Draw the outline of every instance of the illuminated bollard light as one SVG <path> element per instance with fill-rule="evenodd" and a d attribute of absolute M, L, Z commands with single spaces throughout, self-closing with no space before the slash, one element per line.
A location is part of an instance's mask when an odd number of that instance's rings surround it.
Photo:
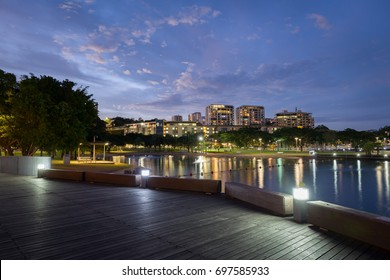
<path fill-rule="evenodd" d="M 150 170 L 148 169 L 142 169 L 141 172 L 141 183 L 142 187 L 147 187 L 147 182 L 148 178 L 150 175 Z"/>
<path fill-rule="evenodd" d="M 309 199 L 309 191 L 307 188 L 301 187 L 295 187 L 297 188 L 293 188 L 293 204 L 294 220 L 297 222 L 302 223 L 306 222 L 307 218 L 307 202 Z"/>

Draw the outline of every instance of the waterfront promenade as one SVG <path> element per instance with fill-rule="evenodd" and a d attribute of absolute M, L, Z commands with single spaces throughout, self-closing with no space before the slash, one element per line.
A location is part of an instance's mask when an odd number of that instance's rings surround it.
<path fill-rule="evenodd" d="M 163 191 L 140 188 L 131 188 L 62 181 L 55 181 L 32 177 L 0 174 L 0 259 L 7 259 L 246 259 L 390 259 L 390 252 L 366 244 L 334 233 L 324 231 L 306 224 L 299 224 L 293 221 L 292 217 L 279 217 L 237 201 L 225 198 L 223 194 L 219 195 L 209 195 L 185 192 Z"/>

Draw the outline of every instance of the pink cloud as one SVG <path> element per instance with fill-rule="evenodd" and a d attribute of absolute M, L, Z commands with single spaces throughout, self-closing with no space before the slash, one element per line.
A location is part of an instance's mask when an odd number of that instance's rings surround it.
<path fill-rule="evenodd" d="M 327 18 L 319 14 L 314 13 L 307 15 L 307 18 L 314 20 L 315 26 L 320 29 L 325 30 L 329 30 L 331 27 L 330 23 L 329 25 Z"/>

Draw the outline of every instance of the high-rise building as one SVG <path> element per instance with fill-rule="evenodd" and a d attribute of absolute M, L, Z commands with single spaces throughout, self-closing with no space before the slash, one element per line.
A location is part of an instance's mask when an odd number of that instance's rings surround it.
<path fill-rule="evenodd" d="M 314 118 L 313 118 L 311 113 L 303 112 L 300 110 L 296 109 L 295 112 L 289 112 L 286 110 L 280 113 L 276 113 L 276 125 L 279 127 L 287 127 L 294 128 L 292 127 L 303 128 L 314 128 Z"/>
<path fill-rule="evenodd" d="M 214 104 L 212 104 L 206 107 L 206 124 L 209 125 L 234 125 L 234 106 L 230 105 Z"/>
<path fill-rule="evenodd" d="M 183 121 L 183 117 L 180 115 L 176 115 L 172 116 L 172 121 L 177 122 L 182 122 Z"/>
<path fill-rule="evenodd" d="M 188 121 L 193 122 L 201 123 L 202 121 L 202 116 L 200 112 L 195 112 L 193 113 L 188 115 Z"/>
<path fill-rule="evenodd" d="M 236 110 L 236 125 L 249 126 L 261 126 L 265 125 L 265 111 L 263 106 L 259 106 L 243 105 L 244 106 L 237 107 Z"/>

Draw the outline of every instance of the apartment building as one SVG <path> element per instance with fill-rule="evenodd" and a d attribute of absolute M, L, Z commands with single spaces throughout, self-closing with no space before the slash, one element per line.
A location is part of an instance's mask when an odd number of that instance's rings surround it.
<path fill-rule="evenodd" d="M 313 118 L 311 113 L 303 112 L 297 109 L 293 112 L 289 112 L 286 110 L 280 113 L 277 113 L 275 118 L 276 120 L 276 126 L 279 127 L 287 127 L 294 128 L 292 127 L 301 128 L 314 128 L 314 118 Z"/>
<path fill-rule="evenodd" d="M 236 125 L 247 126 L 264 126 L 265 124 L 265 110 L 263 106 L 245 105 L 241 106 L 236 108 Z"/>
<path fill-rule="evenodd" d="M 212 104 L 206 107 L 206 125 L 213 125 L 230 126 L 234 125 L 234 106 L 230 105 L 214 104 Z"/>

